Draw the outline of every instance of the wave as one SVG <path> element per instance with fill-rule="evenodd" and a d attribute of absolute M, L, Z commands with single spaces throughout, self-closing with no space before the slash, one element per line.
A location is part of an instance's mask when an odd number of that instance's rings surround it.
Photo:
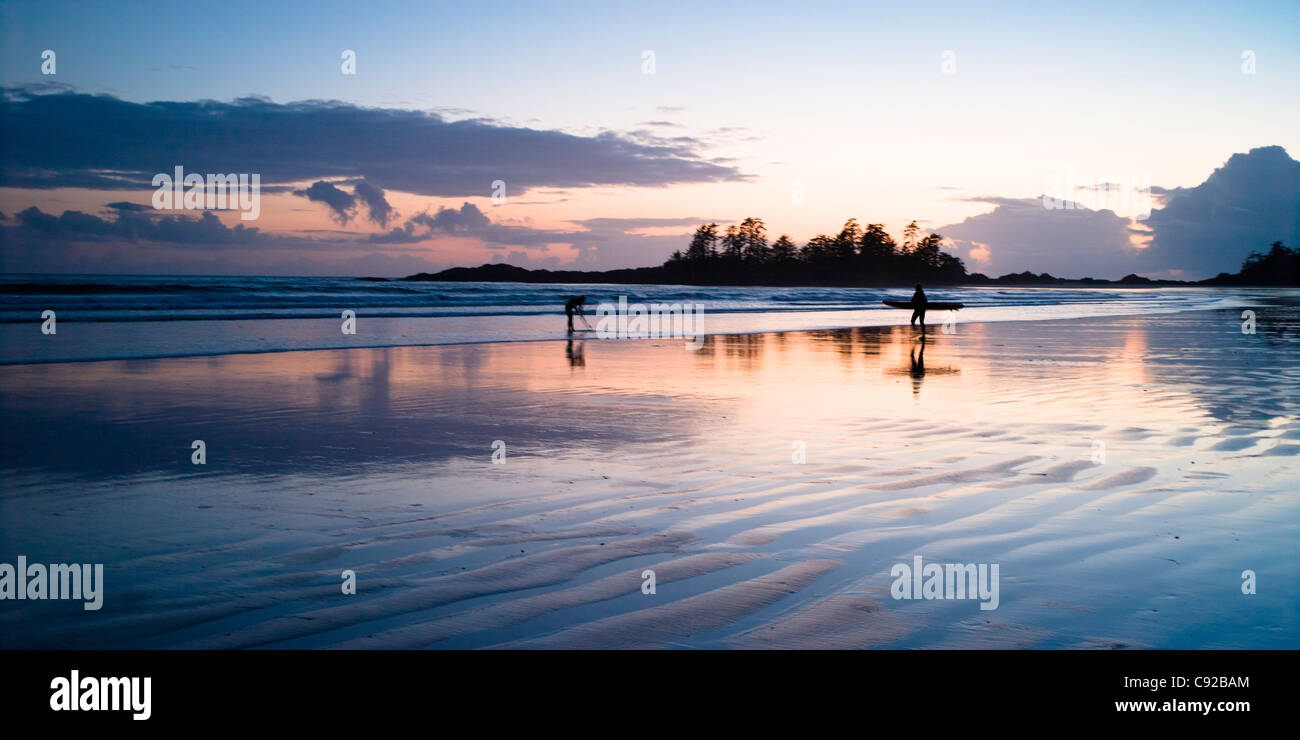
<path fill-rule="evenodd" d="M 0 325 L 30 324 L 52 309 L 61 324 L 106 323 L 257 321 L 275 323 L 340 318 L 342 310 L 354 310 L 358 317 L 410 320 L 457 320 L 478 317 L 485 321 L 527 320 L 560 315 L 567 297 L 577 294 L 588 296 L 588 313 L 595 313 L 600 303 L 615 303 L 625 297 L 629 303 L 698 303 L 706 313 L 755 317 L 740 324 L 784 326 L 789 322 L 777 318 L 795 313 L 826 316 L 831 312 L 857 312 L 862 318 L 882 316 L 884 299 L 910 299 L 911 288 L 887 289 L 871 288 L 573 284 L 480 283 L 419 283 L 396 280 L 332 277 L 80 276 L 0 275 Z M 1211 308 L 1226 295 L 1243 291 L 1201 287 L 1137 288 L 996 287 L 937 287 L 930 292 L 931 301 L 962 301 L 970 309 L 996 309 L 995 318 L 1031 319 L 1036 315 L 1017 310 L 1029 307 L 1077 307 L 1111 313 L 1117 308 L 1139 312 Z M 774 317 L 769 323 L 760 318 L 765 314 Z"/>

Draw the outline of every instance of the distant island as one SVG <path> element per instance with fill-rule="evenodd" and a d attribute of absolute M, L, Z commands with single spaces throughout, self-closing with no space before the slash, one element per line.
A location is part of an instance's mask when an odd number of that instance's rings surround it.
<path fill-rule="evenodd" d="M 1275 241 L 1267 253 L 1252 252 L 1237 274 L 1224 273 L 1201 281 L 1158 280 L 1131 274 L 1117 280 L 1087 277 L 1074 279 L 1029 272 L 1011 273 L 996 277 L 967 272 L 961 259 L 940 249 L 943 237 L 935 232 L 923 237 L 915 220 L 908 225 L 899 244 L 878 224 L 861 225 L 851 218 L 835 236 L 818 235 L 800 248 L 785 234 L 769 244 L 762 219 L 748 218 L 719 235 L 716 222 L 698 227 L 685 251 L 677 251 L 661 266 L 594 271 L 528 269 L 501 263 L 452 268 L 436 273 L 420 273 L 399 279 L 407 281 L 647 284 L 882 287 L 923 283 L 928 285 L 1185 286 L 1242 285 L 1265 286 L 1300 286 L 1300 252 Z"/>

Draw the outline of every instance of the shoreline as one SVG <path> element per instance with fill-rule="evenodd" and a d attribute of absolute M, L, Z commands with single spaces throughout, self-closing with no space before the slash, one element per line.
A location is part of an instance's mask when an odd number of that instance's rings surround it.
<path fill-rule="evenodd" d="M 561 322 L 562 314 L 479 315 L 435 318 L 368 316 L 363 313 L 356 318 L 369 324 L 393 325 L 395 334 L 414 324 L 445 323 L 466 324 L 503 319 L 544 336 L 499 336 L 481 339 L 441 339 L 437 341 L 385 341 L 374 343 L 330 344 L 295 347 L 283 347 L 141 352 L 111 356 L 102 355 L 12 358 L 0 355 L 0 367 L 27 365 L 249 355 L 355 349 L 372 349 L 590 340 L 552 328 Z M 909 313 L 905 310 L 885 308 L 839 310 L 835 309 L 730 312 L 720 311 L 705 314 L 705 329 L 699 336 L 751 335 L 797 331 L 825 331 L 866 327 L 908 326 Z M 1093 318 L 1165 314 L 1245 308 L 1262 299 L 1280 299 L 1281 306 L 1296 296 L 1283 293 L 1277 296 L 1226 296 L 1212 306 L 1126 306 L 1122 304 L 1080 303 L 1019 307 L 1044 311 L 1041 317 L 989 314 L 999 308 L 969 307 L 957 312 L 957 324 L 966 325 L 993 323 L 1059 321 Z M 291 323 L 316 326 L 315 336 L 337 335 L 337 319 L 303 318 L 267 319 L 187 319 L 184 324 L 206 324 L 229 335 L 239 326 L 246 336 L 257 332 L 253 325 L 281 327 Z M 68 336 L 68 327 L 104 326 L 155 338 L 166 333 L 177 322 L 140 320 L 123 321 L 61 321 L 64 337 Z M 46 346 L 18 332 L 28 332 L 34 322 L 0 324 L 0 339 L 8 339 L 11 352 Z M 773 324 L 792 324 L 783 328 L 744 328 L 744 324 L 758 317 Z M 661 341 L 691 337 L 619 337 L 618 341 Z M 132 345 L 138 342 L 100 337 L 94 340 L 106 346 Z M 817 318 L 829 315 L 843 315 L 844 320 L 816 323 Z M 721 319 L 728 325 L 722 329 L 709 329 L 709 325 Z M 931 333 L 941 332 L 941 321 L 930 322 Z M 948 312 L 934 311 L 931 320 Z M 962 314 L 980 317 L 967 322 Z M 1051 315 L 1054 310 L 1069 315 Z M 897 318 L 879 320 L 886 315 Z M 611 341 L 592 337 L 596 341 Z"/>

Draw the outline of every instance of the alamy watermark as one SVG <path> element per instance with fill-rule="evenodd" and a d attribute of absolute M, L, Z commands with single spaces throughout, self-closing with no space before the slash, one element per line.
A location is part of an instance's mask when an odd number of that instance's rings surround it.
<path fill-rule="evenodd" d="M 626 296 L 620 296 L 617 303 L 602 302 L 596 308 L 597 321 L 593 332 L 600 339 L 651 338 L 690 338 L 685 344 L 687 349 L 697 350 L 702 347 L 704 338 L 703 319 L 704 306 L 700 304 L 684 303 L 629 303 Z"/>
<path fill-rule="evenodd" d="M 922 556 L 916 555 L 912 564 L 898 563 L 890 570 L 890 575 L 895 579 L 891 587 L 891 594 L 894 599 L 980 599 L 980 610 L 996 610 L 999 604 L 999 564 L 923 563 Z"/>
<path fill-rule="evenodd" d="M 1069 170 L 1064 175 L 1054 174 L 1045 176 L 1042 200 L 1044 208 L 1051 210 L 1089 210 L 1093 211 L 1110 210 L 1118 215 L 1126 214 L 1135 220 L 1142 221 L 1149 217 L 1152 209 L 1151 174 L 1107 175 L 1093 175 Z"/>
<path fill-rule="evenodd" d="M 28 563 L 26 556 L 18 555 L 16 566 L 9 563 L 0 563 L 0 600 L 60 600 L 77 599 L 84 600 L 83 610 L 96 611 L 102 607 L 103 593 L 103 564 Z"/>
<path fill-rule="evenodd" d="M 151 716 L 151 677 L 101 677 L 91 676 L 81 677 L 78 669 L 71 669 L 69 677 L 57 676 L 51 681 L 50 688 L 54 690 L 50 698 L 49 707 L 54 711 L 131 711 L 133 720 L 148 720 Z"/>
<path fill-rule="evenodd" d="M 160 210 L 239 210 L 241 220 L 256 220 L 260 215 L 260 174 L 209 174 L 205 176 L 195 173 L 185 174 L 183 167 L 178 165 L 174 169 L 174 175 L 159 173 L 152 178 L 152 185 L 157 189 L 152 198 L 153 208 Z"/>

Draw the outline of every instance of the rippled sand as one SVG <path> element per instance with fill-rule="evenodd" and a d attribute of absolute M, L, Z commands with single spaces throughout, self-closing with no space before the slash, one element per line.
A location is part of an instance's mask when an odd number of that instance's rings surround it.
<path fill-rule="evenodd" d="M 103 562 L 107 581 L 103 610 L 89 613 L 70 602 L 0 601 L 2 647 L 696 648 L 987 647 L 1295 648 L 1300 520 L 1300 341 L 1294 307 L 1260 306 L 1258 334 L 1244 335 L 1235 311 L 959 325 L 955 334 L 932 333 L 923 345 L 914 331 L 897 327 L 712 337 L 695 353 L 678 341 L 558 342 L 351 350 L 0 367 L 5 436 L 0 561 Z M 890 569 L 919 555 L 935 563 L 998 563 L 1000 606 L 983 612 L 975 600 L 895 600 Z M 190 443 L 205 440 L 208 464 L 192 466 Z M 358 594 L 341 594 L 342 570 L 356 572 Z M 1242 594 L 1242 571 L 1257 574 L 1258 593 Z M 504 465 L 492 463 L 495 440 L 505 443 Z M 654 570 L 655 593 L 643 593 L 644 571 Z"/>

